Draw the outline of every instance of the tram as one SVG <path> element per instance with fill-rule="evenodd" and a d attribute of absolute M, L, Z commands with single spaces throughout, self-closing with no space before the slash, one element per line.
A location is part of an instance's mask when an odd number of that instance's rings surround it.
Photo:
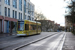
<path fill-rule="evenodd" d="M 17 24 L 17 36 L 26 36 L 36 34 L 40 34 L 41 32 L 41 23 L 39 22 L 33 21 L 25 20 L 23 21 L 18 21 Z"/>

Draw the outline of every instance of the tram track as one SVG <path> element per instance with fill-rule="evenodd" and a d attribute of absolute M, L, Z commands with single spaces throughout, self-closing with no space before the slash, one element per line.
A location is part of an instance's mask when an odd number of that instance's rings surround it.
<path fill-rule="evenodd" d="M 15 48 L 12 50 L 17 50 L 24 47 L 29 45 L 40 41 L 52 36 L 56 34 L 50 34 L 52 35 L 49 35 L 45 37 L 38 39 L 28 43 Z M 58 34 L 57 32 L 56 35 L 57 34 Z M 59 34 L 60 34 L 61 33 L 59 33 Z"/>

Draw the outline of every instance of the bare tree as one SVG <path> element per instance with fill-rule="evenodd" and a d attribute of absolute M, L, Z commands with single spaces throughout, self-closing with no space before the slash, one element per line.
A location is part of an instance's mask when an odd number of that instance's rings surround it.
<path fill-rule="evenodd" d="M 38 20 L 46 20 L 47 18 L 41 13 L 35 12 L 34 18 Z"/>

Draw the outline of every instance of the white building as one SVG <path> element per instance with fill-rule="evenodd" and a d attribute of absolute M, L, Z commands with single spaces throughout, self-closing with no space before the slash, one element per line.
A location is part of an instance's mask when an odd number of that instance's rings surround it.
<path fill-rule="evenodd" d="M 15 27 L 17 26 L 14 27 L 14 28 L 12 27 L 13 26 L 12 24 L 14 23 L 15 26 L 17 23 L 16 22 L 17 22 L 17 20 L 34 20 L 34 4 L 31 3 L 30 0 L 0 0 L 0 29 L 1 31 L 0 32 L 9 33 L 12 32 L 17 29 Z M 14 28 L 15 28 L 15 29 Z"/>

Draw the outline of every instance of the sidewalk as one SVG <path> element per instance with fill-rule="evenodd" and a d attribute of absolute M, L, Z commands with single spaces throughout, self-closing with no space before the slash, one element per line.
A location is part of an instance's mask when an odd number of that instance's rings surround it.
<path fill-rule="evenodd" d="M 66 32 L 66 36 L 64 44 L 62 50 L 75 50 L 75 35 L 74 35 L 70 32 Z"/>
<path fill-rule="evenodd" d="M 15 36 L 13 34 L 9 33 L 3 33 L 1 34 L 0 32 L 0 38 L 4 38 L 12 36 Z"/>
<path fill-rule="evenodd" d="M 12 35 L 8 33 L 6 34 L 0 34 L 0 42 L 5 41 L 7 41 L 7 39 L 13 39 L 11 38 L 16 37 L 16 35 Z"/>

